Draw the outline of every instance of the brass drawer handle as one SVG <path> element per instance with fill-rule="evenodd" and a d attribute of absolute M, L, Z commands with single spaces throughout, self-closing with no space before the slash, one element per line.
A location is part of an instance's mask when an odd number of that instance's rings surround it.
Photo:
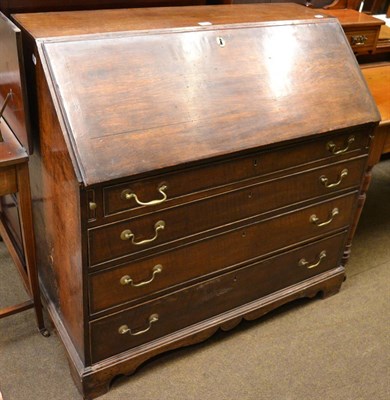
<path fill-rule="evenodd" d="M 333 221 L 334 217 L 338 215 L 339 214 L 339 210 L 338 208 L 334 208 L 331 212 L 331 214 L 328 220 L 324 222 L 320 223 L 319 220 L 319 218 L 314 214 L 310 216 L 310 222 L 314 224 L 319 227 L 325 226 L 329 224 Z"/>
<path fill-rule="evenodd" d="M 168 189 L 166 185 L 163 185 L 158 188 L 158 192 L 162 194 L 162 199 L 153 200 L 149 202 L 143 202 L 139 200 L 136 194 L 129 189 L 123 190 L 121 194 L 121 198 L 125 200 L 130 200 L 134 198 L 134 199 L 138 205 L 145 206 L 149 206 L 158 205 L 162 203 L 167 200 L 167 194 L 164 192 Z"/>
<path fill-rule="evenodd" d="M 149 325 L 146 329 L 135 332 L 131 332 L 133 331 L 126 325 L 119 326 L 118 333 L 122 335 L 128 333 L 132 336 L 137 336 L 143 334 L 147 332 L 151 329 L 153 323 L 157 322 L 159 318 L 158 314 L 152 314 L 149 318 Z"/>
<path fill-rule="evenodd" d="M 347 143 L 344 148 L 340 149 L 337 149 L 336 144 L 332 141 L 328 142 L 326 145 L 327 150 L 331 152 L 333 155 L 337 155 L 342 154 L 348 151 L 350 146 L 355 140 L 355 137 L 356 136 L 352 135 L 348 137 L 347 142 Z"/>
<path fill-rule="evenodd" d="M 324 250 L 319 254 L 319 258 L 317 262 L 313 264 L 309 265 L 309 262 L 304 258 L 301 259 L 298 264 L 301 267 L 306 267 L 307 269 L 311 269 L 316 267 L 319 266 L 322 261 L 326 256 L 327 255 L 325 250 Z"/>
<path fill-rule="evenodd" d="M 132 278 L 128 275 L 123 276 L 120 280 L 121 285 L 129 285 L 129 284 L 133 287 L 141 287 L 151 283 L 154 279 L 157 274 L 161 273 L 163 269 L 162 265 L 158 264 L 153 267 L 152 271 L 152 276 L 149 280 L 141 282 L 136 284 L 134 283 Z"/>
<path fill-rule="evenodd" d="M 365 45 L 368 39 L 368 37 L 364 35 L 354 35 L 356 36 L 351 36 L 351 45 L 360 46 Z"/>
<path fill-rule="evenodd" d="M 343 169 L 340 174 L 339 177 L 338 181 L 333 183 L 328 183 L 328 179 L 326 176 L 322 175 L 320 178 L 320 182 L 327 188 L 331 188 L 339 186 L 344 178 L 348 175 L 348 169 Z"/>
<path fill-rule="evenodd" d="M 137 242 L 135 240 L 135 236 L 132 232 L 132 231 L 128 229 L 123 231 L 120 236 L 121 239 L 125 241 L 126 240 L 131 240 L 132 244 L 137 245 L 142 245 L 150 243 L 154 241 L 158 238 L 158 232 L 165 229 L 165 222 L 163 221 L 158 221 L 154 226 L 155 230 L 155 234 L 153 238 L 149 239 L 141 240 L 143 241 Z"/>

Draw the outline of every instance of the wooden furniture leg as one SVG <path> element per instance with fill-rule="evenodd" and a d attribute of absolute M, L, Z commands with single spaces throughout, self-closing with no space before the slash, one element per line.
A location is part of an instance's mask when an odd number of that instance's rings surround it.
<path fill-rule="evenodd" d="M 35 243 L 33 228 L 33 222 L 32 218 L 30 186 L 28 166 L 27 162 L 18 166 L 17 173 L 20 221 L 27 269 L 27 275 L 31 291 L 31 295 L 33 299 L 36 317 L 39 330 L 44 336 L 48 336 L 48 332 L 45 327 L 43 318 L 39 287 L 37 266 L 36 266 Z"/>
<path fill-rule="evenodd" d="M 2 214 L 0 212 L 0 234 L 15 264 L 22 279 L 25 288 L 30 297 L 27 301 L 0 310 L 0 319 L 26 310 L 34 307 L 39 330 L 43 336 L 48 337 L 49 333 L 45 327 L 44 322 L 41 303 L 35 252 L 35 244 L 31 204 L 30 185 L 28 163 L 28 157 L 24 150 L 14 136 L 4 121 L 1 121 L 4 139 L 1 143 L 0 154 L 0 175 L 1 181 L 0 192 L 0 196 L 12 193 L 17 193 L 18 197 L 18 205 L 24 252 L 24 261 L 16 249 Z"/>

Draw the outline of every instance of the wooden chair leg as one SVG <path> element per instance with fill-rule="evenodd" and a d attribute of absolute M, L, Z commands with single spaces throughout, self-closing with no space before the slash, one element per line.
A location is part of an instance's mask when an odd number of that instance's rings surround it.
<path fill-rule="evenodd" d="M 37 265 L 36 264 L 35 241 L 34 237 L 31 202 L 30 185 L 29 172 L 27 163 L 23 163 L 18 166 L 17 180 L 18 186 L 18 197 L 20 220 L 22 235 L 27 271 L 28 279 L 32 297 L 33 299 L 38 328 L 42 335 L 46 337 L 49 336 L 49 332 L 45 327 L 43 316 L 38 277 Z"/>

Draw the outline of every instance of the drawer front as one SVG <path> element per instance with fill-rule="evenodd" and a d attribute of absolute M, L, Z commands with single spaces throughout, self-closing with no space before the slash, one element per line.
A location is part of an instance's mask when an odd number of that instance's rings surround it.
<path fill-rule="evenodd" d="M 361 29 L 350 31 L 345 32 L 348 40 L 352 48 L 355 53 L 366 53 L 374 50 L 375 45 L 379 32 L 379 26 L 378 28 L 367 30 L 361 30 Z"/>
<path fill-rule="evenodd" d="M 131 211 L 135 214 L 148 212 L 170 206 L 184 196 L 245 180 L 280 171 L 319 160 L 336 161 L 340 159 L 345 155 L 353 156 L 362 152 L 367 154 L 367 136 L 363 130 L 356 130 L 355 132 L 329 137 L 319 140 L 270 152 L 263 152 L 241 158 L 183 171 L 108 187 L 103 189 L 104 209 L 104 215 L 108 216 L 114 214 L 125 211 Z M 142 205 L 138 203 L 145 203 L 150 205 Z"/>
<path fill-rule="evenodd" d="M 304 280 L 317 274 L 338 266 L 340 261 L 345 241 L 345 232 L 266 260 L 225 274 L 138 306 L 90 323 L 92 361 L 96 362 L 116 354 L 224 312 Z M 127 331 L 126 327 L 132 331 Z"/>
<path fill-rule="evenodd" d="M 15 193 L 17 192 L 17 188 L 16 171 L 15 166 L 12 166 L 8 167 L 0 167 L 0 196 L 3 196 L 9 194 Z"/>
<path fill-rule="evenodd" d="M 359 186 L 366 161 L 366 156 L 351 161 L 315 169 L 311 171 L 290 176 L 250 186 L 237 190 L 174 207 L 131 220 L 91 229 L 89 233 L 90 257 L 91 266 L 101 263 L 129 254 L 135 254 L 159 245 L 180 239 L 269 211 L 330 193 L 336 190 L 350 188 Z M 122 232 L 130 232 L 135 235 L 126 240 Z M 164 229 L 159 229 L 154 225 L 160 221 L 164 222 Z M 141 242 L 146 240 L 145 244 L 136 244 Z"/>
<path fill-rule="evenodd" d="M 89 279 L 91 312 L 94 313 L 125 302 L 134 301 L 181 283 L 245 263 L 270 253 L 274 252 L 327 233 L 333 230 L 346 227 L 349 223 L 355 199 L 355 194 L 305 208 L 228 232 L 180 247 L 174 250 L 158 254 L 144 260 L 90 275 Z M 134 285 L 151 281 L 147 284 L 135 288 L 129 281 L 130 277 Z M 339 214 L 332 217 L 330 213 L 337 208 Z M 314 216 L 320 220 L 317 224 L 312 222 Z M 322 226 L 317 225 L 330 222 Z"/>

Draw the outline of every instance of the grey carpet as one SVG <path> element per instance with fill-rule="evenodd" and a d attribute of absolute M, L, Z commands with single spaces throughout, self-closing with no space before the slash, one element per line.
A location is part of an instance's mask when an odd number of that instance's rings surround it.
<path fill-rule="evenodd" d="M 390 160 L 385 160 L 375 167 L 374 176 L 355 239 L 347 272 L 348 277 L 339 294 L 325 300 L 303 300 L 286 306 L 257 321 L 244 323 L 229 333 L 219 333 L 204 343 L 168 353 L 148 362 L 129 378 L 123 378 L 115 382 L 109 393 L 101 397 L 102 400 L 323 400 L 390 400 L 390 329 L 389 325 L 390 303 Z M 5 400 L 77 400 L 81 398 L 72 382 L 63 348 L 55 333 L 49 338 L 42 338 L 36 329 L 32 310 L 0 320 L 0 389 Z M 22 287 L 2 243 L 0 249 L 0 307 L 25 299 Z"/>

